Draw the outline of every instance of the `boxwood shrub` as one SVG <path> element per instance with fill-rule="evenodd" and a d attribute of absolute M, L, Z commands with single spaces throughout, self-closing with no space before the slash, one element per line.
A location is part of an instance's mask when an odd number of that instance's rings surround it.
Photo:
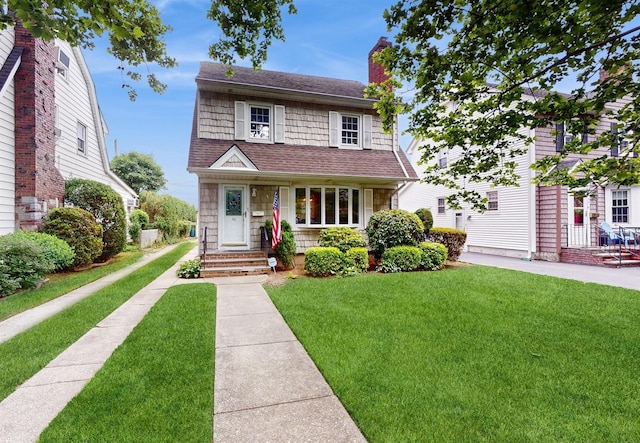
<path fill-rule="evenodd" d="M 363 273 L 368 270 L 369 261 L 369 257 L 367 248 L 363 247 L 355 247 L 346 251 L 344 255 L 344 264 L 342 274 L 354 274 Z"/>
<path fill-rule="evenodd" d="M 52 261 L 44 255 L 43 248 L 36 242 L 22 235 L 18 235 L 9 234 L 0 237 L 0 296 L 4 297 L 13 293 L 19 289 L 27 289 L 35 287 L 38 283 L 44 279 L 47 273 L 51 272 L 54 268 Z"/>
<path fill-rule="evenodd" d="M 434 242 L 443 244 L 448 249 L 448 259 L 456 262 L 462 252 L 463 247 L 466 241 L 467 233 L 458 229 L 450 228 L 434 227 L 429 231 L 428 240 Z"/>
<path fill-rule="evenodd" d="M 63 207 L 51 210 L 44 221 L 41 228 L 42 232 L 53 235 L 67 242 L 71 247 L 75 254 L 73 266 L 81 266 L 91 264 L 93 260 L 101 255 L 102 251 L 102 228 L 96 221 L 94 216 L 88 211 L 78 208 L 74 208 Z"/>
<path fill-rule="evenodd" d="M 416 214 L 402 210 L 383 210 L 375 213 L 371 216 L 366 228 L 366 232 L 369 240 L 369 245 L 373 252 L 376 259 L 380 259 L 383 254 L 387 249 L 402 245 L 417 246 L 420 242 L 424 240 L 424 228 L 421 220 Z"/>
<path fill-rule="evenodd" d="M 319 236 L 319 246 L 324 247 L 335 247 L 339 249 L 344 253 L 345 253 L 352 248 L 362 248 L 366 247 L 366 242 L 363 235 L 359 232 L 352 228 L 346 227 L 332 227 L 332 228 L 321 229 Z"/>
<path fill-rule="evenodd" d="M 275 251 L 277 257 L 279 258 L 280 262 L 284 268 L 289 269 L 293 268 L 294 264 L 295 256 L 297 252 L 297 248 L 291 226 L 288 222 L 283 220 L 281 224 L 282 239 L 277 245 Z M 269 247 L 271 245 L 273 224 L 272 220 L 267 220 L 265 223 L 265 229 L 267 234 Z"/>
<path fill-rule="evenodd" d="M 419 269 L 421 265 L 421 258 L 422 254 L 421 249 L 415 246 L 395 246 L 385 251 L 382 255 L 381 263 L 378 267 L 378 270 L 386 273 L 401 272 L 414 271 Z"/>
<path fill-rule="evenodd" d="M 304 269 L 309 275 L 320 277 L 340 274 L 342 272 L 344 264 L 344 255 L 337 247 L 311 247 L 305 252 Z"/>
<path fill-rule="evenodd" d="M 75 254 L 73 250 L 66 241 L 49 234 L 41 232 L 27 232 L 21 230 L 9 235 L 30 240 L 38 244 L 42 250 L 42 255 L 44 259 L 50 262 L 53 267 L 52 272 L 62 271 L 70 268 L 73 266 Z"/>
<path fill-rule="evenodd" d="M 421 220 L 423 224 L 425 234 L 429 232 L 433 225 L 433 217 L 430 209 L 426 208 L 421 208 L 417 210 L 416 209 L 415 213 Z"/>
<path fill-rule="evenodd" d="M 438 270 L 444 267 L 447 257 L 447 248 L 443 244 L 431 242 L 422 242 L 419 246 L 422 254 L 421 257 L 421 268 L 427 270 Z"/>

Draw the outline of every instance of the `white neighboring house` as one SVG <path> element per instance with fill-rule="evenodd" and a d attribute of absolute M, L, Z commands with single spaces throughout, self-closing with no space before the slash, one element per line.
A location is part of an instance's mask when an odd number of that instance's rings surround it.
<path fill-rule="evenodd" d="M 544 186 L 532 184 L 535 173 L 530 167 L 535 161 L 545 156 L 561 152 L 566 141 L 576 136 L 588 141 L 591 135 L 566 133 L 562 121 L 545 128 L 539 128 L 528 135 L 535 136 L 535 143 L 529 147 L 528 152 L 514 159 L 518 164 L 516 172 L 520 177 L 518 187 L 491 187 L 486 183 L 468 185 L 488 199 L 488 210 L 481 214 L 466 207 L 459 210 L 449 209 L 444 199 L 453 192 L 445 187 L 416 182 L 410 183 L 399 191 L 399 207 L 412 212 L 421 207 L 430 209 L 434 219 L 434 226 L 458 228 L 467 232 L 466 250 L 522 258 L 592 264 L 601 264 L 601 258 L 594 258 L 592 250 L 611 243 L 600 227 L 605 222 L 612 226 L 615 232 L 626 231 L 632 240 L 625 244 L 631 251 L 640 252 L 640 186 L 615 187 L 611 186 L 597 188 L 594 194 L 585 197 L 562 186 Z M 562 164 L 570 169 L 583 159 L 606 155 L 613 157 L 620 156 L 625 147 L 623 138 L 615 146 L 603 148 L 583 156 L 576 154 L 569 156 Z M 407 150 L 411 163 L 422 178 L 425 166 L 419 164 L 421 140 L 413 140 Z M 597 134 L 607 131 L 617 132 L 616 121 L 609 116 L 603 116 L 596 129 Z M 444 169 L 460 155 L 460 150 L 449 152 L 441 152 L 436 160 Z M 609 104 L 609 108 L 614 111 L 621 107 L 621 102 Z M 542 90 L 535 94 L 545 94 Z"/>
<path fill-rule="evenodd" d="M 33 37 L 22 27 L 11 27 L 0 31 L 0 235 L 10 233 L 18 229 L 36 230 L 49 209 L 61 205 L 64 197 L 64 180 L 75 178 L 91 179 L 108 185 L 122 197 L 128 212 L 137 204 L 137 194 L 110 170 L 105 138 L 107 128 L 98 105 L 94 84 L 84 59 L 79 49 L 59 40 L 47 42 Z"/>

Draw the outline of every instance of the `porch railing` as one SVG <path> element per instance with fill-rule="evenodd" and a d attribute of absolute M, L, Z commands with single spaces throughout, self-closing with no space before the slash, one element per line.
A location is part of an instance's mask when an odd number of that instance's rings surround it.
<path fill-rule="evenodd" d="M 597 223 L 586 223 L 579 225 L 573 225 L 569 224 L 563 226 L 564 233 L 563 244 L 565 247 L 582 248 L 593 248 L 610 254 L 616 258 L 621 264 L 623 254 L 630 254 L 635 257 L 640 258 L 640 227 L 611 227 L 612 236 L 610 235 Z"/>

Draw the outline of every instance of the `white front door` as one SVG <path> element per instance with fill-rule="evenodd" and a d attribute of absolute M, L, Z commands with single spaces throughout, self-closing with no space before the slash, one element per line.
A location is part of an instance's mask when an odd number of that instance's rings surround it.
<path fill-rule="evenodd" d="M 248 248 L 248 219 L 249 221 L 248 213 L 247 188 L 242 185 L 222 185 L 222 194 L 220 200 L 220 216 L 219 225 L 220 247 L 223 249 L 244 249 Z"/>
<path fill-rule="evenodd" d="M 568 246 L 590 246 L 591 242 L 591 226 L 589 221 L 590 201 L 590 196 L 578 194 L 568 194 L 568 213 L 569 219 L 567 224 L 568 228 Z"/>

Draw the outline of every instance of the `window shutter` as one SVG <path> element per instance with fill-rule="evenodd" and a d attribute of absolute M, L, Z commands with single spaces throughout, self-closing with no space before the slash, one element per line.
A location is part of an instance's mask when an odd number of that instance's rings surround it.
<path fill-rule="evenodd" d="M 279 187 L 279 195 L 281 215 L 281 219 L 289 222 L 289 187 Z"/>
<path fill-rule="evenodd" d="M 329 147 L 339 147 L 340 141 L 340 131 L 341 127 L 340 122 L 340 115 L 338 112 L 330 111 L 329 114 Z"/>
<path fill-rule="evenodd" d="M 370 218 L 374 212 L 373 207 L 373 189 L 364 189 L 364 203 L 363 201 L 364 209 L 364 218 L 363 223 L 365 227 L 368 223 Z"/>
<path fill-rule="evenodd" d="M 619 155 L 619 150 L 618 129 L 615 122 L 611 122 L 610 125 L 613 141 L 611 149 L 611 156 L 614 157 L 618 157 Z"/>
<path fill-rule="evenodd" d="M 372 115 L 363 115 L 363 149 L 372 149 Z"/>
<path fill-rule="evenodd" d="M 562 123 L 556 123 L 555 130 L 556 128 L 556 152 L 562 152 L 562 149 L 564 145 L 564 124 Z"/>
<path fill-rule="evenodd" d="M 246 130 L 245 132 L 246 124 L 246 103 L 241 101 L 235 101 L 235 140 L 246 140 Z"/>
<path fill-rule="evenodd" d="M 274 143 L 285 143 L 285 106 L 279 105 L 275 105 L 274 108 L 275 120 L 275 124 Z"/>

